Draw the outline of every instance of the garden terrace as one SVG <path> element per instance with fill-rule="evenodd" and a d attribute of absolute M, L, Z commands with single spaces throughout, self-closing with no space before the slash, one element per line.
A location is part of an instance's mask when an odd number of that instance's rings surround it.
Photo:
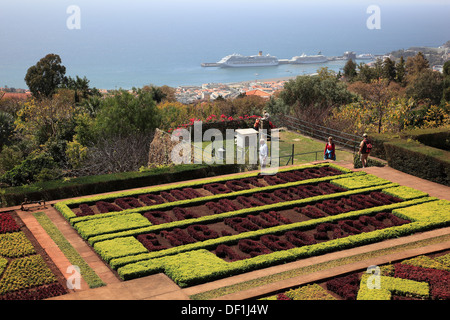
<path fill-rule="evenodd" d="M 275 175 L 267 176 L 251 173 L 181 183 L 176 185 L 123 192 L 118 195 L 108 195 L 58 202 L 55 206 L 78 232 L 111 267 L 125 280 L 163 272 L 182 287 L 190 286 L 266 267 L 398 237 L 448 225 L 450 221 L 449 212 L 449 202 L 430 197 L 424 193 L 363 172 L 355 172 L 325 163 L 325 164 L 285 168 Z M 149 205 L 142 200 L 149 195 L 158 200 Z M 81 214 L 82 210 L 92 210 L 87 214 Z"/>

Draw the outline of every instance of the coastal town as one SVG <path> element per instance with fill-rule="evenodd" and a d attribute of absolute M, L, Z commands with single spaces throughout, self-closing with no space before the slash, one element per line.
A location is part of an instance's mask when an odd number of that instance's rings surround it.
<path fill-rule="evenodd" d="M 253 95 L 268 99 L 276 92 L 283 89 L 285 83 L 288 79 L 286 78 L 280 79 L 242 82 L 225 84 L 221 83 L 207 83 L 200 86 L 180 86 L 176 88 L 175 94 L 177 101 L 185 104 L 189 104 L 201 100 L 214 100 L 220 97 L 227 99 L 232 99 L 242 95 Z"/>

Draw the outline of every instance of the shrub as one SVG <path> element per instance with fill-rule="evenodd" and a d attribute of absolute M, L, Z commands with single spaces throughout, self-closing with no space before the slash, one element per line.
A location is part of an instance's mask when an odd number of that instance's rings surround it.
<path fill-rule="evenodd" d="M 4 233 L 15 232 L 20 230 L 20 228 L 17 224 L 15 220 L 13 218 L 10 213 L 6 212 L 2 213 L 0 213 L 0 234 Z"/>
<path fill-rule="evenodd" d="M 36 253 L 34 247 L 23 232 L 19 231 L 21 232 L 17 232 L 2 234 L 0 234 L 0 255 L 5 257 L 14 258 L 21 257 L 32 254 Z"/>
<path fill-rule="evenodd" d="M 151 224 L 148 219 L 142 215 L 138 213 L 131 214 L 119 215 L 109 217 L 99 220 L 93 220 L 83 221 L 74 225 L 76 229 L 83 238 L 88 238 L 94 235 L 102 234 L 127 230 L 143 227 L 152 225 Z"/>
<path fill-rule="evenodd" d="M 288 291 L 283 294 L 279 294 L 279 296 L 277 296 L 277 300 L 285 300 L 285 298 L 292 300 L 337 300 L 318 284 L 309 284 L 296 289 L 292 289 Z"/>
<path fill-rule="evenodd" d="M 105 241 L 94 244 L 94 248 L 105 261 L 109 261 L 114 258 L 122 257 L 130 255 L 136 255 L 136 254 L 148 252 L 148 251 L 143 245 L 143 244 L 133 237 L 124 237 Z"/>
<path fill-rule="evenodd" d="M 45 284 L 48 284 L 56 282 L 56 278 L 40 255 L 33 255 L 28 257 L 18 258 L 12 261 L 6 270 L 0 282 L 0 295 L 10 292 L 25 289 Z"/>
<path fill-rule="evenodd" d="M 51 156 L 44 153 L 29 156 L 18 165 L 12 169 L 8 171 L 1 177 L 1 181 L 11 186 L 18 186 L 38 181 L 38 177 L 42 181 L 44 181 L 44 174 L 48 176 L 50 174 L 52 178 L 57 178 L 60 173 L 56 173 L 57 167 L 56 163 Z"/>

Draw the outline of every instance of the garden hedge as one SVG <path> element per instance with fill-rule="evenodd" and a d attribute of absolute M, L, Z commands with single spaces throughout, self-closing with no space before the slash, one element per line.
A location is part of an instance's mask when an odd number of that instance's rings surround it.
<path fill-rule="evenodd" d="M 18 187 L 2 188 L 0 192 L 1 204 L 2 208 L 21 204 L 25 198 L 31 201 L 45 200 L 46 201 L 110 192 L 121 190 L 175 182 L 192 179 L 203 178 L 211 176 L 229 174 L 239 172 L 241 169 L 239 165 L 230 164 L 218 165 L 201 165 L 192 164 L 161 168 L 156 168 L 151 170 L 140 172 L 129 172 L 76 178 L 36 183 Z"/>
<path fill-rule="evenodd" d="M 389 166 L 400 171 L 428 180 L 433 181 L 445 185 L 450 186 L 450 152 L 443 150 L 427 146 L 414 141 L 394 140 L 389 142 L 385 142 L 384 145 L 386 156 Z"/>
<path fill-rule="evenodd" d="M 450 128 L 440 128 L 438 129 L 421 129 L 403 132 L 399 134 L 379 134 L 375 133 L 369 134 L 374 146 L 370 155 L 387 161 L 389 166 L 400 171 L 428 180 L 449 186 L 450 184 L 450 157 L 449 144 Z"/>

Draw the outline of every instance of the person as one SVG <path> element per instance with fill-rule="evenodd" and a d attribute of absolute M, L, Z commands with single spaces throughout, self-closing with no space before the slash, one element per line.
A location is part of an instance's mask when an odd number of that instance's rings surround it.
<path fill-rule="evenodd" d="M 368 137 L 367 133 L 364 133 L 363 135 L 363 139 L 360 144 L 359 153 L 363 168 L 367 167 L 368 161 L 368 156 L 371 151 L 372 146 L 371 142 Z"/>
<path fill-rule="evenodd" d="M 260 146 L 259 155 L 261 168 L 265 168 L 267 164 L 268 152 L 268 147 L 263 138 L 261 139 L 260 140 Z"/>
<path fill-rule="evenodd" d="M 255 121 L 254 125 L 254 129 L 257 130 L 259 130 L 260 123 L 260 119 L 258 117 Z"/>
<path fill-rule="evenodd" d="M 329 136 L 328 141 L 325 147 L 324 154 L 324 160 L 330 159 L 335 161 L 336 159 L 335 149 L 335 145 L 331 136 L 330 138 Z"/>

